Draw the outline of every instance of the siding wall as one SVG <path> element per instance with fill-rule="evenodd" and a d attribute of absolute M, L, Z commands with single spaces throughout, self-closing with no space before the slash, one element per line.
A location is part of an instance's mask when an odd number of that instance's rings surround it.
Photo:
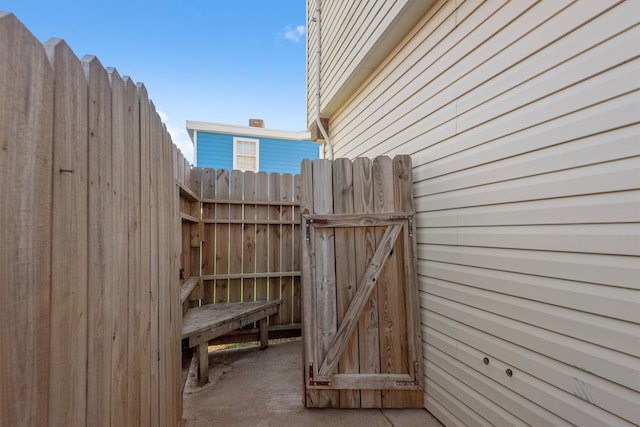
<path fill-rule="evenodd" d="M 251 139 L 259 139 L 259 167 L 261 172 L 270 172 L 299 174 L 301 161 L 305 159 L 317 159 L 319 155 L 319 145 L 309 141 L 298 141 L 248 136 Z M 233 135 L 197 131 L 197 167 L 233 170 Z"/>
<path fill-rule="evenodd" d="M 233 135 L 220 134 L 197 131 L 197 137 L 196 166 L 204 168 L 211 168 L 233 170 Z"/>
<path fill-rule="evenodd" d="M 330 119 L 330 130 L 337 157 L 412 154 L 418 230 L 418 261 L 427 408 L 446 425 L 564 425 L 640 425 L 640 94 L 640 1 L 438 1 L 361 87 Z M 326 24 L 341 2 L 335 2 L 334 12 L 323 6 Z M 369 22 L 361 17 L 352 33 Z"/>
<path fill-rule="evenodd" d="M 315 119 L 316 67 L 316 31 L 315 10 L 318 3 L 321 7 L 322 51 L 321 70 L 322 116 L 332 113 L 335 109 L 347 96 L 353 92 L 379 62 L 391 51 L 404 35 L 401 31 L 397 31 L 398 26 L 413 25 L 436 0 L 373 0 L 363 1 L 321 0 L 308 0 L 307 26 L 309 37 L 307 41 L 307 60 L 309 73 L 307 75 L 308 93 L 315 95 L 308 98 L 308 117 L 310 122 Z"/>

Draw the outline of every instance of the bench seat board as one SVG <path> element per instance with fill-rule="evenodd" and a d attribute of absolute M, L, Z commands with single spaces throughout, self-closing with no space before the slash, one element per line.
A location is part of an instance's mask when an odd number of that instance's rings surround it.
<path fill-rule="evenodd" d="M 188 310 L 183 319 L 182 334 L 182 339 L 189 337 L 189 347 L 193 347 L 227 333 L 258 321 L 276 313 L 281 302 L 280 300 L 214 304 L 210 304 Z"/>

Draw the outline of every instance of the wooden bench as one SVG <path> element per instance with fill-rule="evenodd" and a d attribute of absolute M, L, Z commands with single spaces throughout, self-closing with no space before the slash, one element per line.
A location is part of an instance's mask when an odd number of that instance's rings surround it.
<path fill-rule="evenodd" d="M 228 303 L 210 304 L 188 310 L 183 318 L 182 325 L 182 339 L 188 338 L 188 348 L 197 347 L 198 377 L 199 386 L 207 383 L 209 366 L 208 357 L 208 341 L 255 322 L 259 322 L 261 349 L 268 348 L 268 332 L 267 317 L 277 313 L 281 300 L 263 301 Z"/>

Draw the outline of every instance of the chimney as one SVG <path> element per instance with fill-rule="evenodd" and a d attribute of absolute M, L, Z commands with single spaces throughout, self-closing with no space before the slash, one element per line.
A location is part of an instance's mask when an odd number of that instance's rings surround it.
<path fill-rule="evenodd" d="M 251 127 L 255 127 L 264 128 L 264 121 L 261 119 L 249 119 L 249 126 Z"/>

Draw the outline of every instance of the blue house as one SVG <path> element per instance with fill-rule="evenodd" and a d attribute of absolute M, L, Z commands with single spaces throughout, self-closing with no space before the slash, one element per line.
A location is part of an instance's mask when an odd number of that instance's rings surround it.
<path fill-rule="evenodd" d="M 321 145 L 311 141 L 309 132 L 303 131 L 290 131 L 266 129 L 262 120 L 251 119 L 248 126 L 242 126 L 194 121 L 187 121 L 187 130 L 194 145 L 195 166 L 206 168 L 234 169 L 295 174 L 300 172 L 300 164 L 303 159 L 318 159 L 320 155 Z"/>

